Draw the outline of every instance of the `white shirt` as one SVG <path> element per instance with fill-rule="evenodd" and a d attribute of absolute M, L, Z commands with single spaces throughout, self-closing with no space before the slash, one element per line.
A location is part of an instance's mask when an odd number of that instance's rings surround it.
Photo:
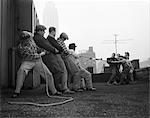
<path fill-rule="evenodd" d="M 82 66 L 80 64 L 79 58 L 79 55 L 76 53 L 75 52 L 73 49 L 68 49 L 69 53 L 73 56 L 74 60 L 74 61 L 78 66 Z"/>

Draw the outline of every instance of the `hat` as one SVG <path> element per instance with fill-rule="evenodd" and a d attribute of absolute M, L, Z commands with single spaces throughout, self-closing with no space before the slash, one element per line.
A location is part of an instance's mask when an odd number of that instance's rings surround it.
<path fill-rule="evenodd" d="M 22 31 L 20 35 L 20 39 L 24 39 L 22 40 L 30 38 L 32 35 L 30 32 L 26 31 Z"/>
<path fill-rule="evenodd" d="M 68 40 L 69 39 L 67 34 L 65 33 L 61 33 L 60 38 L 63 38 Z"/>
<path fill-rule="evenodd" d="M 74 44 L 76 43 L 72 43 L 70 44 L 69 45 L 69 49 L 76 47 L 78 47 Z"/>
<path fill-rule="evenodd" d="M 37 25 L 35 29 L 35 31 L 46 30 L 46 27 L 42 25 Z"/>

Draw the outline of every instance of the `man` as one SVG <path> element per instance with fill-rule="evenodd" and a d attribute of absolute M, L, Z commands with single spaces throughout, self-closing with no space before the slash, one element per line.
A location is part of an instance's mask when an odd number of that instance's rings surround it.
<path fill-rule="evenodd" d="M 129 55 L 130 57 L 129 52 L 125 52 L 125 58 L 126 60 L 123 64 L 123 74 L 125 78 L 126 76 L 127 82 L 128 83 L 134 83 L 134 80 L 133 75 L 134 69 L 132 64 L 130 60 L 129 59 Z"/>
<path fill-rule="evenodd" d="M 77 64 L 80 70 L 80 73 L 79 73 L 81 80 L 83 78 L 85 82 L 85 84 L 86 90 L 93 91 L 97 90 L 95 89 L 97 88 L 93 88 L 92 80 L 91 73 L 87 71 L 87 70 L 82 67 L 79 61 L 79 54 L 78 56 L 75 52 L 75 48 L 78 47 L 74 44 L 76 43 L 73 43 L 69 44 L 69 50 L 70 54 L 72 54 L 74 58 L 75 63 Z M 84 85 L 84 84 L 82 81 L 81 84 L 82 88 Z"/>
<path fill-rule="evenodd" d="M 60 91 L 61 91 L 66 94 L 71 94 L 75 92 L 69 90 L 67 83 L 68 76 L 67 75 L 67 70 L 65 65 L 62 59 L 60 54 L 63 50 L 61 46 L 59 46 L 59 45 L 55 39 L 56 32 L 56 28 L 54 27 L 50 27 L 49 30 L 49 34 L 46 40 L 48 41 L 50 45 L 57 49 L 60 52 L 56 54 L 54 53 L 50 53 L 47 55 L 43 56 L 43 60 L 44 62 L 52 73 L 54 77 L 56 88 Z M 62 84 L 59 84 L 60 83 Z"/>
<path fill-rule="evenodd" d="M 64 60 L 67 70 L 68 70 L 68 74 L 69 78 L 72 78 L 73 76 L 73 90 L 76 92 L 81 92 L 84 91 L 80 89 L 80 79 L 81 81 L 79 74 L 79 70 L 80 70 L 78 66 L 74 63 L 73 59 L 68 50 L 64 42 L 65 41 L 69 39 L 67 34 L 65 33 L 61 33 L 58 39 L 57 40 L 58 44 L 63 48 L 63 51 L 61 55 L 63 60 Z"/>
<path fill-rule="evenodd" d="M 114 84 L 118 84 L 117 83 L 116 80 L 117 82 L 116 78 L 117 80 L 120 76 L 118 75 L 120 75 L 119 68 L 118 64 L 120 63 L 111 63 L 114 61 L 118 61 L 115 57 L 115 53 L 112 53 L 112 54 L 111 58 L 107 58 L 107 62 L 110 66 L 111 71 L 111 75 L 108 81 L 107 80 L 107 85 L 110 85 L 114 83 Z"/>
<path fill-rule="evenodd" d="M 24 31 L 23 31 L 20 37 L 20 43 L 18 45 L 17 50 L 20 58 L 21 56 L 22 60 L 22 63 L 17 73 L 17 75 L 16 88 L 14 93 L 12 97 L 15 98 L 19 96 L 24 81 L 26 76 L 30 70 L 34 68 L 44 79 L 48 80 L 48 86 L 50 91 L 52 95 L 61 95 L 61 93 L 57 92 L 57 90 L 55 89 L 53 77 L 51 73 L 43 62 L 41 58 L 41 56 L 45 55 L 45 52 L 42 52 L 38 54 L 38 50 L 36 45 L 33 39 L 33 37 L 30 32 Z"/>

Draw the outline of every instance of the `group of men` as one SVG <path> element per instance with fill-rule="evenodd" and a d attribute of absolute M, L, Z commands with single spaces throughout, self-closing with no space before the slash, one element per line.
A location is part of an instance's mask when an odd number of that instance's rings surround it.
<path fill-rule="evenodd" d="M 108 81 L 107 80 L 107 85 L 113 85 L 111 84 L 117 85 L 121 85 L 126 84 L 133 83 L 135 82 L 133 76 L 134 68 L 131 62 L 130 60 L 129 62 L 129 52 L 125 52 L 125 54 L 126 55 L 122 56 L 119 54 L 116 55 L 115 53 L 112 53 L 112 57 L 111 58 L 107 58 L 107 62 L 110 66 L 111 72 L 112 73 Z M 116 56 L 118 57 L 115 57 Z"/>
<path fill-rule="evenodd" d="M 49 91 L 52 95 L 72 94 L 76 92 L 81 92 L 85 90 L 91 91 L 95 91 L 97 89 L 93 87 L 91 73 L 89 72 L 81 66 L 79 61 L 79 57 L 75 52 L 76 45 L 73 43 L 69 44 L 69 50 L 65 45 L 64 41 L 69 39 L 67 34 L 65 33 L 61 33 L 58 39 L 55 39 L 56 32 L 56 28 L 54 27 L 50 27 L 49 30 L 49 34 L 46 39 L 44 36 L 46 28 L 46 27 L 42 25 L 37 25 L 35 29 L 35 31 L 34 35 L 31 33 L 27 31 L 22 31 L 19 39 L 19 43 L 17 45 L 17 54 L 21 57 L 22 61 L 21 65 L 17 73 L 16 87 L 12 97 L 15 98 L 19 96 L 26 76 L 31 69 L 34 69 L 34 72 L 40 74 L 46 81 L 48 85 Z"/>

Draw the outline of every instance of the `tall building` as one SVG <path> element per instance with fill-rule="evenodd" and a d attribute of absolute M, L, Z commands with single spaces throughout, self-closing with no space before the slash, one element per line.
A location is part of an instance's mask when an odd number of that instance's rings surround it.
<path fill-rule="evenodd" d="M 88 47 L 90 48 L 86 51 L 83 51 L 80 53 L 79 54 L 80 57 L 79 60 L 82 66 L 83 67 L 92 73 L 96 73 L 96 60 L 93 60 L 94 57 L 95 59 L 95 52 L 93 51 L 93 47 Z"/>
<path fill-rule="evenodd" d="M 40 23 L 39 22 L 33 0 L 0 0 L 0 87 L 6 87 L 11 86 L 15 84 L 16 75 L 20 62 L 19 58 L 17 57 L 15 53 L 15 49 L 16 43 L 19 38 L 20 31 L 25 30 L 29 31 L 33 33 L 36 25 Z"/>
<path fill-rule="evenodd" d="M 44 12 L 43 15 L 43 23 L 47 28 L 47 29 L 52 26 L 56 27 L 57 32 L 58 34 L 58 13 L 57 8 L 56 8 L 54 3 L 52 1 L 48 1 L 43 11 Z M 48 34 L 48 32 L 46 32 L 46 37 Z"/>

